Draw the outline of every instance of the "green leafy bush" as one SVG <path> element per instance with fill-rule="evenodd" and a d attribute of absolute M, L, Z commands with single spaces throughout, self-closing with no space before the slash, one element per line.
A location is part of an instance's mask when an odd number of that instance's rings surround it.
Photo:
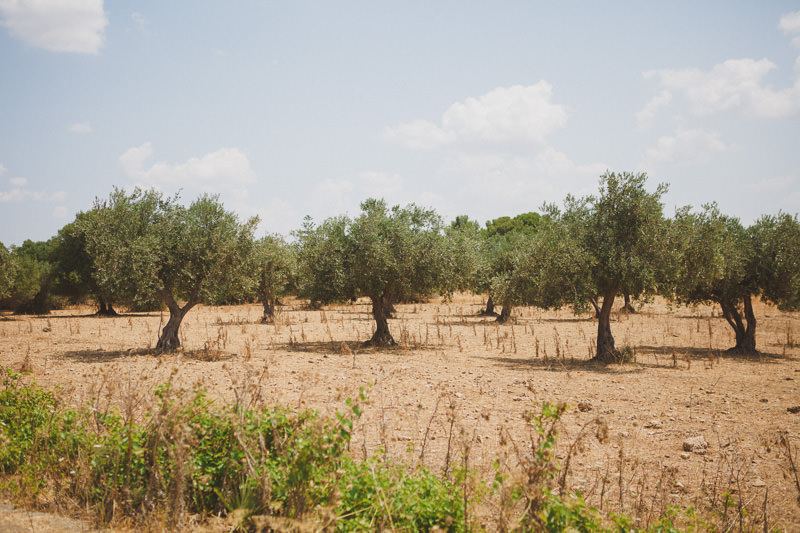
<path fill-rule="evenodd" d="M 351 416 L 360 416 L 359 402 L 348 402 L 352 414 L 339 414 L 336 419 L 323 418 L 313 411 L 294 412 L 282 408 L 254 409 L 238 405 L 222 408 L 207 399 L 202 390 L 186 396 L 174 392 L 169 383 L 157 388 L 158 406 L 141 425 L 116 413 L 105 414 L 62 406 L 56 395 L 33 384 L 22 384 L 20 376 L 3 368 L 0 401 L 0 468 L 6 488 L 15 488 L 33 500 L 47 486 L 83 506 L 93 507 L 104 522 L 125 516 L 140 520 L 148 512 L 162 511 L 177 526 L 184 512 L 209 515 L 226 513 L 239 519 L 238 528 L 249 529 L 259 517 L 274 517 L 318 523 L 334 523 L 341 531 L 354 531 L 381 525 L 407 530 L 428 530 L 434 526 L 451 531 L 463 530 L 463 504 L 455 487 L 424 469 L 409 472 L 376 459 L 355 463 L 347 453 L 353 424 Z"/>

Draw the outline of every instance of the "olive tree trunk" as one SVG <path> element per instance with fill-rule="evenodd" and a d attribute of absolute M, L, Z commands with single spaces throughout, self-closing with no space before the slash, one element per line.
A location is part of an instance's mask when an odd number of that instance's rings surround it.
<path fill-rule="evenodd" d="M 370 296 L 372 304 L 372 312 L 376 325 L 376 330 L 371 339 L 364 343 L 365 346 L 394 346 L 396 344 L 388 328 L 388 318 L 386 314 L 387 295 Z"/>
<path fill-rule="evenodd" d="M 164 290 L 162 295 L 170 313 L 169 320 L 162 330 L 155 349 L 160 352 L 171 352 L 177 350 L 181 345 L 179 337 L 179 330 L 182 320 L 192 307 L 199 303 L 199 298 L 196 291 L 183 307 L 178 304 L 172 295 L 168 290 Z"/>
<path fill-rule="evenodd" d="M 496 322 L 499 323 L 506 323 L 509 319 L 511 315 L 511 310 L 512 306 L 508 302 L 504 302 L 500 313 L 497 317 Z"/>
<path fill-rule="evenodd" d="M 619 288 L 617 287 L 604 295 L 602 305 L 599 311 L 598 320 L 597 348 L 594 360 L 604 363 L 614 363 L 619 362 L 619 354 L 615 348 L 615 343 L 610 326 L 610 318 L 615 298 Z"/>
<path fill-rule="evenodd" d="M 622 309 L 624 311 L 628 313 L 636 313 L 635 309 L 631 303 L 631 299 L 630 295 L 626 292 L 623 293 L 624 297 L 624 303 Z"/>
<path fill-rule="evenodd" d="M 115 309 L 113 307 L 112 302 L 107 302 L 104 298 L 99 298 L 98 301 L 99 309 L 96 314 L 96 316 L 101 317 L 115 317 L 119 316 Z"/>
<path fill-rule="evenodd" d="M 392 299 L 387 297 L 388 298 L 384 298 L 384 314 L 387 319 L 394 318 L 397 311 L 395 307 Z"/>
<path fill-rule="evenodd" d="M 486 304 L 486 308 L 478 313 L 481 316 L 498 316 L 495 310 L 495 306 L 493 298 L 491 294 L 489 294 Z"/>
<path fill-rule="evenodd" d="M 275 309 L 277 302 L 277 298 L 273 298 L 265 295 L 262 296 L 263 314 L 261 321 L 264 324 L 270 324 L 274 323 L 275 313 Z"/>
<path fill-rule="evenodd" d="M 735 346 L 727 350 L 730 352 L 753 353 L 757 353 L 755 336 L 756 330 L 756 320 L 752 305 L 751 295 L 748 294 L 742 298 L 744 318 L 736 304 L 725 300 L 719 302 L 722 309 L 723 316 L 734 331 L 736 342 Z"/>

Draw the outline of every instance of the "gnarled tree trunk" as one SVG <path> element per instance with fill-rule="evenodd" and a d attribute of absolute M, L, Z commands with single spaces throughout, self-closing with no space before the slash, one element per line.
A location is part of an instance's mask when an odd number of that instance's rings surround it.
<path fill-rule="evenodd" d="M 481 316 L 497 316 L 494 303 L 493 298 L 491 294 L 489 294 L 486 304 L 486 308 L 478 313 Z"/>
<path fill-rule="evenodd" d="M 160 352 L 171 352 L 177 350 L 181 345 L 179 337 L 179 330 L 181 322 L 190 309 L 199 303 L 199 297 L 196 291 L 183 307 L 178 304 L 172 295 L 168 290 L 163 290 L 162 295 L 170 313 L 169 320 L 162 330 L 155 349 Z"/>
<path fill-rule="evenodd" d="M 370 296 L 372 304 L 372 311 L 373 317 L 376 323 L 376 330 L 371 339 L 364 343 L 365 346 L 394 346 L 396 344 L 389 330 L 386 312 L 386 305 L 388 298 L 385 292 L 383 295 L 375 296 Z"/>
<path fill-rule="evenodd" d="M 752 306 L 751 294 L 748 294 L 742 298 L 743 302 L 743 310 L 744 318 L 735 303 L 728 301 L 719 301 L 722 310 L 723 316 L 734 331 L 736 342 L 735 346 L 729 349 L 728 352 L 753 353 L 757 353 L 755 337 L 756 327 L 756 320 Z"/>
<path fill-rule="evenodd" d="M 504 302 L 500 313 L 497 317 L 496 322 L 500 323 L 504 323 L 508 321 L 511 315 L 511 306 L 508 302 Z"/>
<path fill-rule="evenodd" d="M 624 304 L 622 308 L 622 310 L 628 313 L 636 313 L 636 311 L 632 304 L 631 305 L 631 300 L 630 295 L 626 292 L 623 293 L 624 297 Z"/>
<path fill-rule="evenodd" d="M 387 319 L 394 318 L 397 311 L 391 298 L 386 297 L 384 303 L 384 313 Z"/>
<path fill-rule="evenodd" d="M 277 302 L 277 298 L 273 298 L 267 295 L 262 295 L 261 299 L 263 307 L 263 315 L 261 321 L 264 324 L 270 324 L 274 323 L 275 313 L 275 309 Z"/>
<path fill-rule="evenodd" d="M 113 307 L 111 301 L 107 302 L 104 298 L 98 298 L 99 309 L 96 314 L 96 316 L 101 317 L 115 317 L 119 316 L 115 309 Z"/>
<path fill-rule="evenodd" d="M 597 350 L 594 360 L 604 363 L 615 363 L 620 361 L 619 353 L 615 348 L 615 343 L 610 326 L 610 317 L 614 301 L 619 288 L 617 287 L 604 295 L 602 305 L 599 310 L 598 319 Z"/>

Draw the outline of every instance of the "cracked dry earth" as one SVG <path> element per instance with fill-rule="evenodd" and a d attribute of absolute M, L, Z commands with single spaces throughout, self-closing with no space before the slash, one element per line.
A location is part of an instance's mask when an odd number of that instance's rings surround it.
<path fill-rule="evenodd" d="M 727 490 L 753 514 L 766 517 L 770 528 L 800 532 L 800 505 L 786 450 L 800 448 L 800 316 L 757 303 L 759 356 L 728 355 L 723 351 L 734 343 L 729 326 L 713 307 L 672 308 L 659 300 L 642 306 L 636 314 L 616 313 L 611 326 L 618 347 L 631 347 L 636 360 L 630 364 L 603 366 L 587 363 L 593 353 L 597 325 L 590 315 L 575 316 L 568 310 L 546 312 L 528 308 L 515 310 L 513 323 L 500 326 L 478 314 L 483 300 L 465 295 L 448 302 L 400 305 L 390 328 L 399 346 L 387 349 L 362 349 L 359 344 L 371 336 L 373 326 L 367 302 L 307 311 L 300 302 L 287 300 L 273 325 L 260 324 L 260 306 L 200 307 L 189 312 L 182 327 L 183 353 L 155 357 L 151 352 L 165 317 L 159 313 L 105 318 L 92 318 L 90 308 L 63 310 L 46 317 L 8 317 L 0 323 L 0 364 L 16 369 L 29 368 L 35 381 L 48 389 L 60 385 L 63 398 L 73 405 L 120 406 L 133 394 L 147 393 L 170 378 L 187 389 L 200 386 L 221 403 L 259 391 L 268 403 L 315 409 L 330 415 L 345 410 L 345 398 L 357 398 L 360 387 L 367 389 L 368 401 L 354 435 L 351 452 L 361 457 L 383 446 L 389 459 L 444 470 L 450 460 L 468 449 L 470 465 L 486 479 L 494 478 L 493 462 L 502 457 L 514 458 L 513 445 L 523 447 L 528 435 L 524 413 L 537 410 L 542 401 L 567 403 L 570 407 L 561 420 L 557 455 L 569 464 L 566 487 L 580 489 L 589 504 L 608 512 L 624 511 L 644 522 L 666 505 L 720 508 L 721 497 Z M 476 511 L 490 530 L 496 508 L 490 500 Z M 595 427 L 607 428 L 607 435 L 595 436 Z M 0 529 L 8 511 L 0 507 Z"/>

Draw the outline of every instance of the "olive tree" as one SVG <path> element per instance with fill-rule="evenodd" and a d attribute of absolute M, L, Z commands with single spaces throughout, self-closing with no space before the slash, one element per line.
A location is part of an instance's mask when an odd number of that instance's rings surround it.
<path fill-rule="evenodd" d="M 483 263 L 482 248 L 485 236 L 478 222 L 470 219 L 465 215 L 459 215 L 445 230 L 445 243 L 448 249 L 447 253 L 452 258 L 451 265 L 451 271 L 447 278 L 449 284 L 448 292 L 485 292 L 476 289 L 480 284 Z"/>
<path fill-rule="evenodd" d="M 275 315 L 275 308 L 278 303 L 279 298 L 285 295 L 292 289 L 295 271 L 294 264 L 294 256 L 291 248 L 280 235 L 267 235 L 256 242 L 253 258 L 257 281 L 257 289 L 258 297 L 263 306 L 263 312 L 262 323 L 272 323 Z"/>
<path fill-rule="evenodd" d="M 537 232 L 541 224 L 547 220 L 538 213 L 534 212 L 528 212 L 511 217 L 503 216 L 486 222 L 486 229 L 482 231 L 481 252 L 475 279 L 475 293 L 488 293 L 486 307 L 480 314 L 488 316 L 497 316 L 497 322 L 502 323 L 506 322 L 510 317 L 512 306 L 516 304 L 513 297 L 508 296 L 500 300 L 501 310 L 499 314 L 495 312 L 495 296 L 492 285 L 502 283 L 513 275 L 514 262 L 513 257 L 528 239 Z"/>
<path fill-rule="evenodd" d="M 783 212 L 776 215 L 767 215 L 760 217 L 748 231 L 752 244 L 752 259 L 750 265 L 751 274 L 758 280 L 760 295 L 763 300 L 776 306 L 783 311 L 800 311 L 800 222 L 797 217 Z"/>
<path fill-rule="evenodd" d="M 328 219 L 316 229 L 308 223 L 298 234 L 302 272 L 311 278 L 303 282 L 303 294 L 321 303 L 365 297 L 370 299 L 376 327 L 374 335 L 365 345 L 391 345 L 396 344 L 389 330 L 386 311 L 390 304 L 413 294 L 427 294 L 447 291 L 451 261 L 448 255 L 441 221 L 434 211 L 421 208 L 412 204 L 404 208 L 397 206 L 389 208 L 383 200 L 369 199 L 361 203 L 361 213 L 357 218 L 339 217 Z"/>
<path fill-rule="evenodd" d="M 348 244 L 348 226 L 351 222 L 346 216 L 331 217 L 316 226 L 310 217 L 306 216 L 301 229 L 293 234 L 296 238 L 295 251 L 297 258 L 297 280 L 299 297 L 308 298 L 310 307 L 315 308 L 336 302 L 342 302 L 354 296 L 355 289 L 347 285 L 346 267 L 350 261 L 345 256 Z"/>
<path fill-rule="evenodd" d="M 675 300 L 684 304 L 700 304 L 715 303 L 719 305 L 723 316 L 734 332 L 735 344 L 730 350 L 746 353 L 756 352 L 756 333 L 757 321 L 753 308 L 753 299 L 759 297 L 783 310 L 797 310 L 800 306 L 800 226 L 796 218 L 783 213 L 776 216 L 763 216 L 749 228 L 745 228 L 737 218 L 722 214 L 715 204 L 708 204 L 699 213 L 687 208 L 679 210 L 673 222 L 671 231 L 673 248 L 679 250 L 681 259 L 677 264 L 672 295 Z"/>
<path fill-rule="evenodd" d="M 661 198 L 668 188 L 660 184 L 654 193 L 645 189 L 647 177 L 642 173 L 606 173 L 600 177 L 599 194 L 581 199 L 567 197 L 563 211 L 555 206 L 545 206 L 549 219 L 526 245 L 518 248 L 512 257 L 512 274 L 495 284 L 496 291 L 505 298 L 511 298 L 521 303 L 550 309 L 570 304 L 576 313 L 584 312 L 599 295 L 602 300 L 599 306 L 596 360 L 603 362 L 616 362 L 620 359 L 611 330 L 611 312 L 615 298 L 624 289 L 636 298 L 656 293 L 665 262 L 669 262 L 670 254 Z"/>
<path fill-rule="evenodd" d="M 88 218 L 95 215 L 95 211 L 84 212 L 78 213 L 75 220 L 61 228 L 56 236 L 51 240 L 50 259 L 53 265 L 53 289 L 54 293 L 74 299 L 79 299 L 85 297 L 92 297 L 98 305 L 97 317 L 113 317 L 118 316 L 113 299 L 110 295 L 105 293 L 95 279 L 93 263 L 88 253 L 85 230 Z"/>
<path fill-rule="evenodd" d="M 241 223 L 236 215 L 226 210 L 216 196 L 203 195 L 186 207 L 179 204 L 177 197 L 166 197 L 154 190 L 143 191 L 137 188 L 130 195 L 116 188 L 107 199 L 96 201 L 92 215 L 80 222 L 85 232 L 88 255 L 92 259 L 94 279 L 101 290 L 115 301 L 137 304 L 159 297 L 169 310 L 169 319 L 160 333 L 156 348 L 162 351 L 171 351 L 180 347 L 179 330 L 183 318 L 196 305 L 237 284 L 253 283 L 240 266 L 247 261 L 253 247 L 253 234 L 257 219 Z"/>

